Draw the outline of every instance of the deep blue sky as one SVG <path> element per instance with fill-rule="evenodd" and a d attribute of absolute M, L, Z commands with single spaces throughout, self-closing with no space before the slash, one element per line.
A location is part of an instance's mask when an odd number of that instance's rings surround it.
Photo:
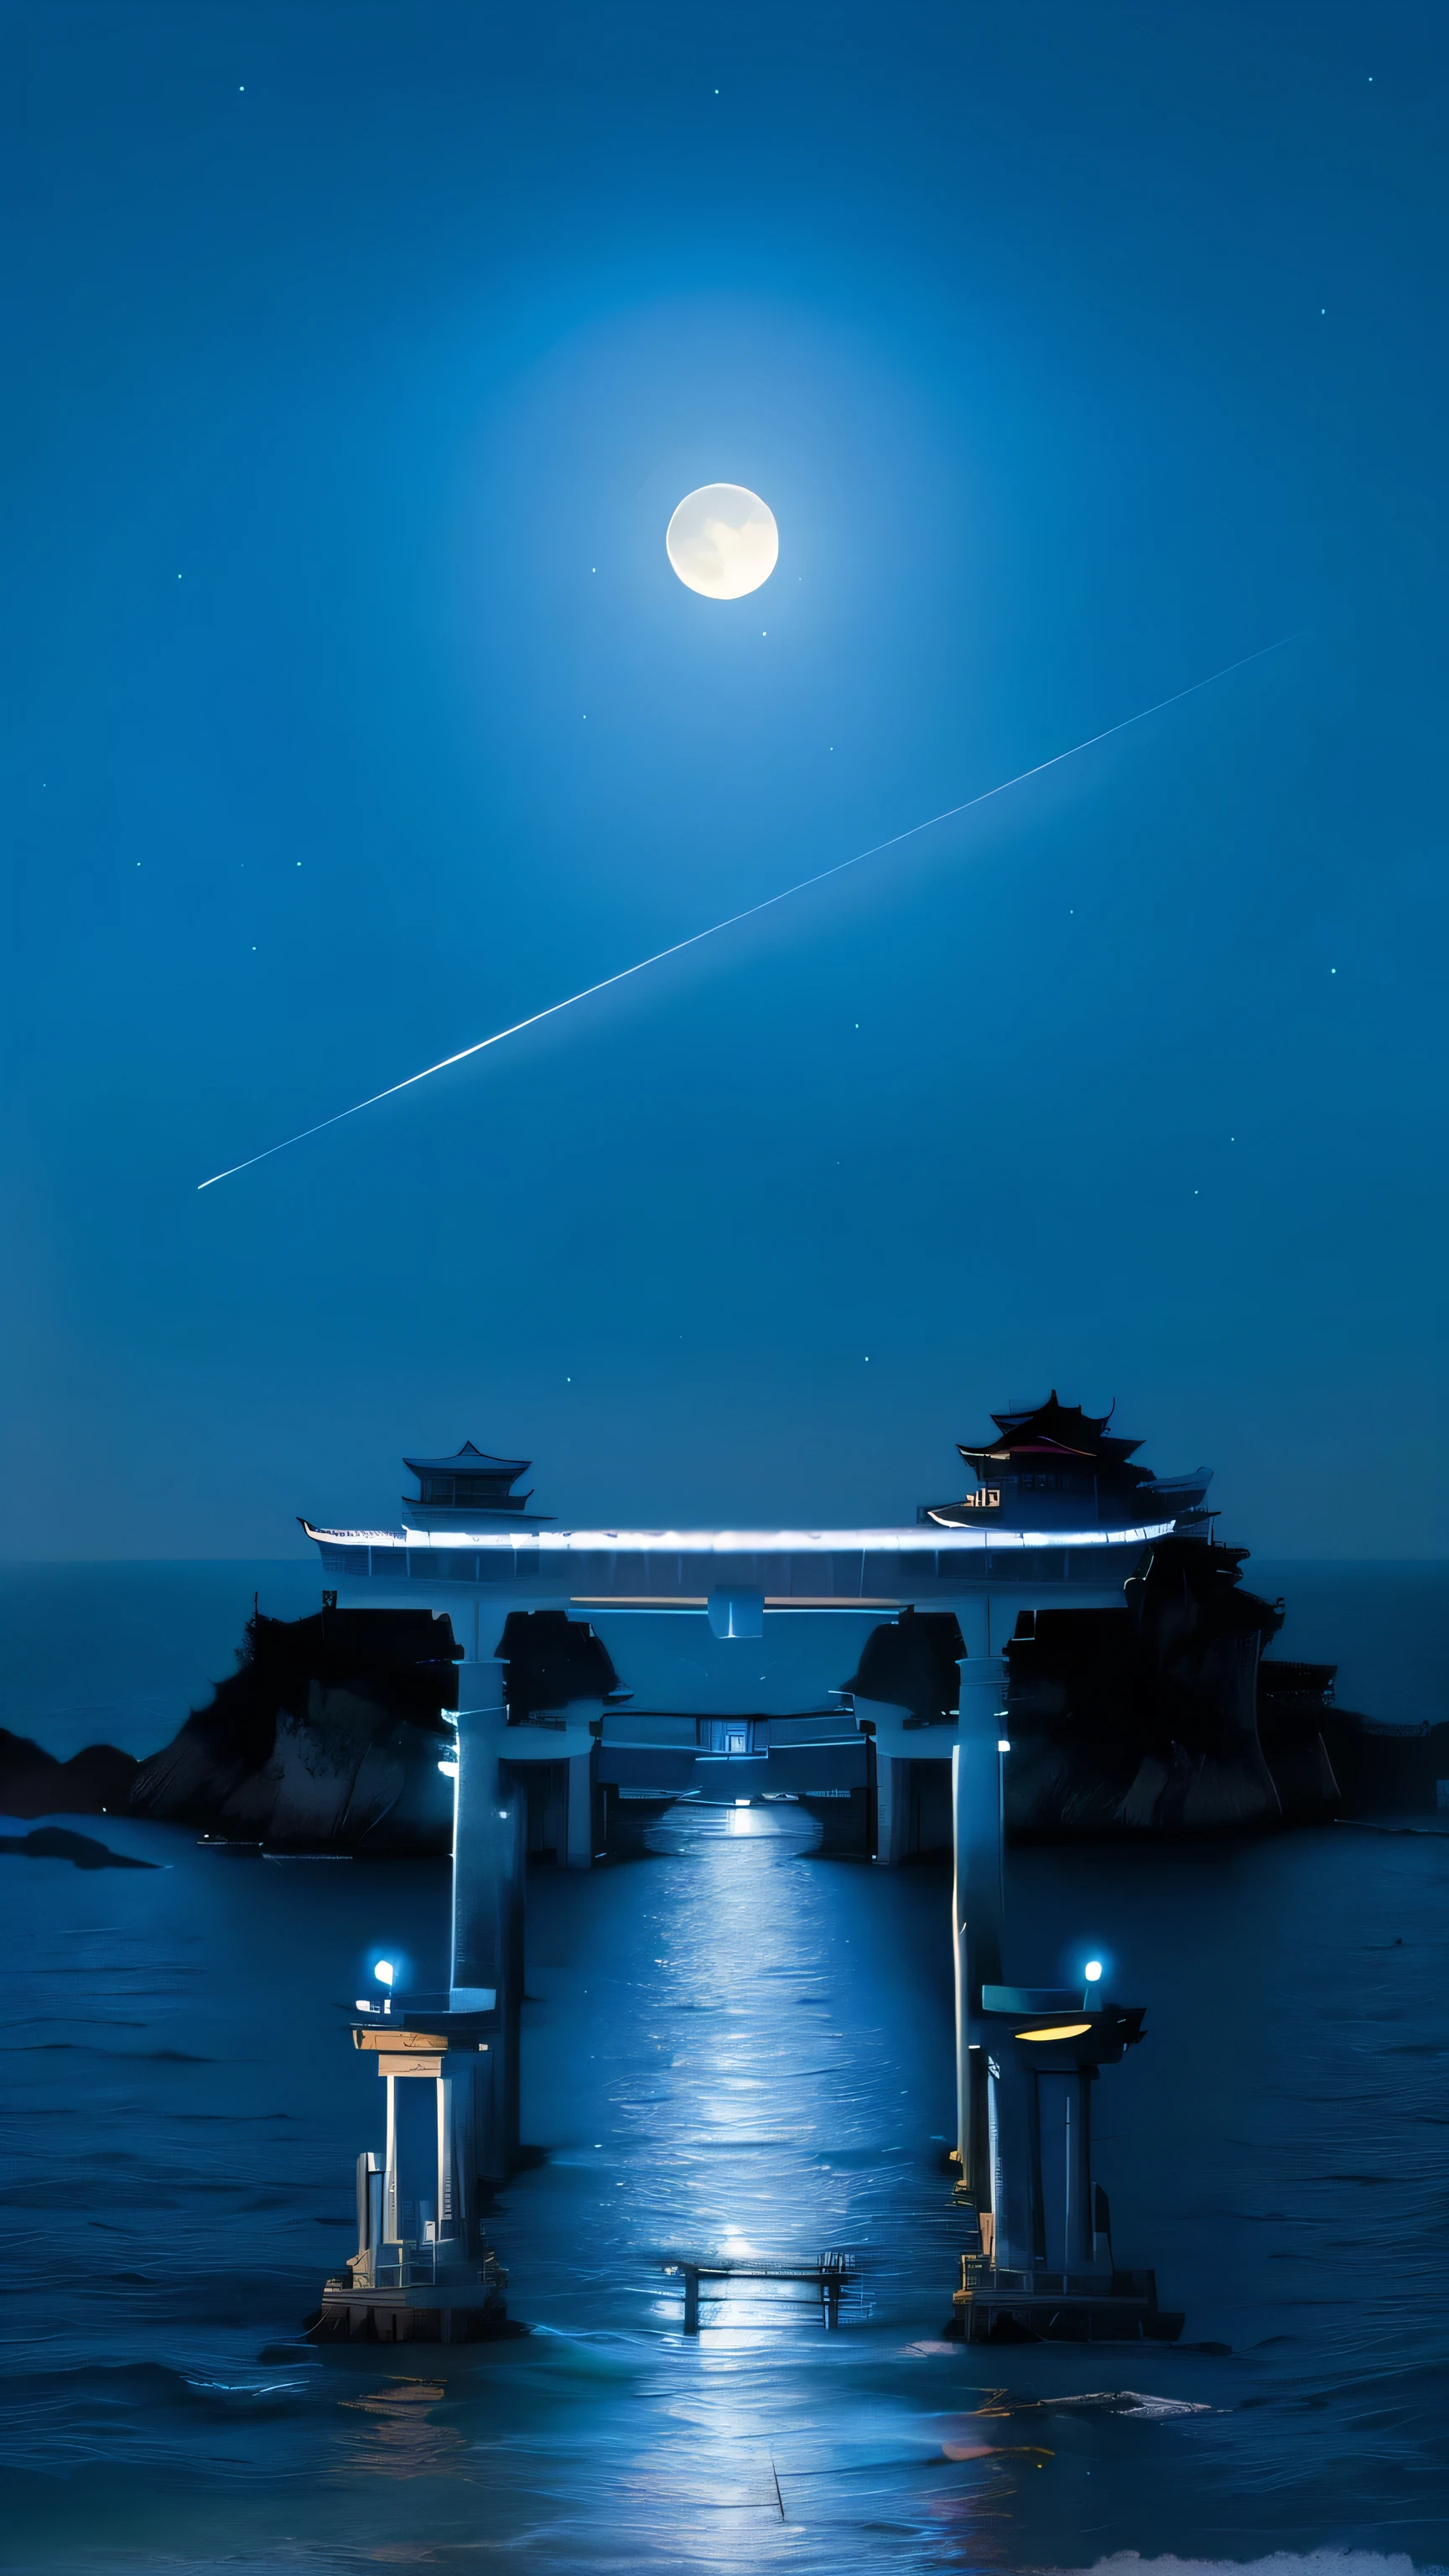
<path fill-rule="evenodd" d="M 538 1504 L 570 1520 L 893 1519 L 962 1485 L 951 1443 L 1046 1385 L 1117 1412 L 1161 1471 L 1214 1462 L 1225 1533 L 1277 1554 L 1445 1553 L 1444 863 L 1447 20 L 1441 7 L 1297 5 L 647 5 L 43 4 L 3 20 L 4 627 L 7 1549 L 21 1555 L 284 1553 L 295 1514 L 392 1519 L 402 1450 L 479 1444 L 533 1456 Z M 945 807 L 1282 636 L 1287 649 L 1037 784 L 609 998 L 202 1195 L 202 1176 L 656 947 Z M 717 476 L 758 488 L 779 518 L 780 568 L 762 592 L 727 606 L 685 592 L 662 552 L 674 501 Z"/>

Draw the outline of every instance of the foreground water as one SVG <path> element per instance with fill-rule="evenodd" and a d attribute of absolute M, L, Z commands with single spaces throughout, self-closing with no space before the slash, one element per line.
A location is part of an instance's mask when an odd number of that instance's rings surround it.
<path fill-rule="evenodd" d="M 1449 1837 L 1334 1829 L 1237 1847 L 1014 1854 L 1010 1882 L 1011 1972 L 1052 1982 L 1088 1947 L 1106 1956 L 1116 1991 L 1148 2006 L 1149 2042 L 1100 2085 L 1095 2126 L 1121 2260 L 1156 2263 L 1164 2301 L 1188 2310 L 1184 2347 L 975 2353 L 943 2342 L 958 2243 L 942 2163 L 952 2089 L 945 1880 L 820 1859 L 798 1809 L 676 1810 L 644 1856 L 578 1878 L 541 1870 L 530 1884 L 524 2131 L 545 2154 L 499 2204 L 495 2234 L 529 2338 L 471 2357 L 447 2376 L 314 2354 L 295 2332 L 352 2240 L 351 2160 L 379 2138 L 378 2087 L 349 2048 L 343 2014 L 379 1946 L 408 1959 L 417 1983 L 441 1980 L 447 1873 L 435 1865 L 226 1862 L 169 1829 L 81 1819 L 80 1828 L 150 1870 L 6 1857 L 0 1880 L 4 1951 L 5 2553 L 20 2568 L 86 2570 L 448 2568 L 503 2558 L 530 2569 L 1072 2567 L 1130 2552 L 1220 2561 L 1363 2550 L 1431 2567 L 1449 2561 Z M 198 1569 L 147 1570 L 124 1638 L 96 1636 L 72 1696 L 21 1630 L 14 1668 L 51 1702 L 13 1710 L 60 1750 L 99 1732 L 154 1743 L 176 1655 L 199 1650 Z M 735 2288 L 686 2344 L 670 2252 L 855 2248 L 866 2295 L 835 2338 L 812 2310 Z M 250 1606 L 244 1569 L 208 1569 L 217 1619 Z M 36 1600 L 36 1619 L 82 1599 L 78 1573 Z M 1431 1594 L 1395 1593 L 1402 1632 Z"/>

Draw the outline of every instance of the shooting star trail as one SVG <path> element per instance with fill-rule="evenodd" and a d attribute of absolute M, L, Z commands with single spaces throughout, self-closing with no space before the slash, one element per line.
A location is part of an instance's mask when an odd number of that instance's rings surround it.
<path fill-rule="evenodd" d="M 1294 640 L 1287 636 L 1257 650 L 991 788 L 694 933 L 414 1073 L 197 1184 L 203 1191 L 309 1139 L 338 1124 L 659 965 L 945 823 L 1000 797 L 1201 692 Z"/>

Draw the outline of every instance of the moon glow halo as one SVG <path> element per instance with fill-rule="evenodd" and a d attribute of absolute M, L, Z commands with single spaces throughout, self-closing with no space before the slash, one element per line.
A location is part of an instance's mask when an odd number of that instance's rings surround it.
<path fill-rule="evenodd" d="M 671 517 L 666 534 L 666 549 L 674 571 L 685 585 L 699 594 L 716 599 L 738 599 L 757 589 L 769 578 L 779 557 L 778 526 L 766 502 L 744 487 L 716 482 L 685 495 Z"/>

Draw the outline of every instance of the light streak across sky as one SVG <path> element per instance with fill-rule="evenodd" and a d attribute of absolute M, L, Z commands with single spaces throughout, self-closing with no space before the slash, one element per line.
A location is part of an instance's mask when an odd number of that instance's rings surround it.
<path fill-rule="evenodd" d="M 1282 646 L 1290 638 L 1281 638 L 990 788 L 655 952 L 416 1072 L 203 1180 L 197 1190 L 206 1190 L 446 1070 L 512 1038 L 691 949 L 941 825 L 998 798 L 1199 693 Z"/>

